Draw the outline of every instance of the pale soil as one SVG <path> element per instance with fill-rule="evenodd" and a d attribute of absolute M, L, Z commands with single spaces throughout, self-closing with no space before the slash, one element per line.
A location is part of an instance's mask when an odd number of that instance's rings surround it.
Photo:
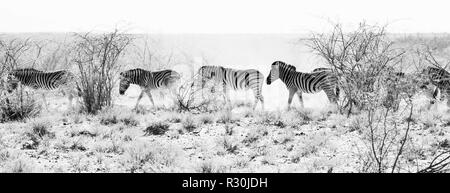
<path fill-rule="evenodd" d="M 146 96 L 142 101 L 141 108 L 143 112 L 136 113 L 132 111 L 138 92 L 118 97 L 114 108 L 97 116 L 81 114 L 66 110 L 66 99 L 59 96 L 49 97 L 50 109 L 42 113 L 40 117 L 30 119 L 23 122 L 0 123 L 0 171 L 5 172 L 328 172 L 362 172 L 362 157 L 368 149 L 364 141 L 368 128 L 355 128 L 355 121 L 363 116 L 353 115 L 349 117 L 335 113 L 330 113 L 324 108 L 317 110 L 307 106 L 306 110 L 294 110 L 287 112 L 283 110 L 252 111 L 249 107 L 236 104 L 230 115 L 225 112 L 206 114 L 177 113 L 168 109 L 151 107 Z M 410 142 L 402 160 L 402 172 L 414 171 L 426 164 L 438 153 L 450 149 L 450 115 L 441 103 L 438 109 L 422 110 L 420 114 L 415 114 L 412 126 Z M 36 123 L 45 123 L 50 134 L 36 140 L 40 143 L 35 145 L 29 134 Z M 168 124 L 168 130 L 162 135 L 146 135 L 144 131 L 147 127 L 158 122 Z M 118 122 L 105 125 L 102 121 L 113 115 L 117 116 Z M 406 127 L 405 115 L 400 115 L 398 120 L 400 129 Z M 186 127 L 186 119 L 192 119 L 194 127 L 190 132 Z M 136 121 L 136 125 L 126 125 L 122 118 L 127 118 Z M 311 104 L 314 100 L 307 97 L 304 104 Z M 211 123 L 203 123 L 203 119 L 207 119 Z M 155 96 L 155 102 L 162 99 Z M 231 133 L 225 128 L 231 128 Z"/>

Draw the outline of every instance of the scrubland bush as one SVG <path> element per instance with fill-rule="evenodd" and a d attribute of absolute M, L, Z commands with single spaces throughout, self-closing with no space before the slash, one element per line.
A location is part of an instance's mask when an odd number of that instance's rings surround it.
<path fill-rule="evenodd" d="M 111 107 L 101 110 L 98 116 L 102 125 L 112 125 L 120 123 L 122 123 L 126 126 L 135 126 L 139 125 L 139 121 L 135 118 L 136 114 L 129 112 L 125 112 L 125 113 Z"/>
<path fill-rule="evenodd" d="M 202 78 L 197 74 L 191 81 L 188 81 L 180 86 L 176 94 L 175 104 L 179 112 L 212 112 L 217 111 L 223 108 L 222 104 L 219 99 L 223 97 L 223 92 L 218 91 L 218 88 L 224 87 L 223 86 L 213 81 L 207 81 L 203 87 L 198 79 Z"/>
<path fill-rule="evenodd" d="M 169 113 L 165 119 L 167 121 L 173 123 L 181 123 L 183 119 L 181 114 L 179 113 Z"/>
<path fill-rule="evenodd" d="M 126 48 L 132 42 L 132 38 L 128 35 L 121 33 L 117 29 L 111 33 L 101 34 L 94 34 L 88 33 L 75 35 L 75 41 L 73 49 L 73 60 L 79 70 L 80 88 L 79 92 L 81 96 L 84 110 L 89 113 L 96 113 L 104 107 L 112 105 L 112 94 L 116 80 L 116 76 L 119 71 L 119 60 Z"/>
<path fill-rule="evenodd" d="M 27 118 L 31 118 L 36 116 L 40 113 L 42 109 L 40 104 L 35 100 L 32 93 L 25 92 L 21 89 L 10 94 L 2 94 L 0 101 L 0 123 L 8 121 L 14 121 L 23 120 Z"/>
<path fill-rule="evenodd" d="M 331 33 L 313 33 L 311 38 L 308 42 L 309 47 L 317 54 L 322 57 L 333 71 L 334 75 L 338 77 L 338 82 L 341 93 L 345 96 L 341 102 L 341 112 L 346 111 L 351 112 L 353 108 L 361 110 L 364 109 L 377 108 L 383 105 L 394 108 L 403 95 L 411 96 L 417 89 L 417 85 L 413 84 L 414 79 L 404 75 L 401 71 L 402 68 L 409 68 L 403 62 L 406 50 L 393 47 L 393 41 L 388 38 L 385 27 L 376 26 L 372 26 L 362 22 L 355 30 L 348 32 L 344 32 L 343 27 L 339 24 L 334 25 Z"/>
<path fill-rule="evenodd" d="M 320 148 L 324 148 L 324 147 L 327 143 L 328 139 L 326 135 L 323 135 L 317 134 L 312 136 L 304 138 L 305 140 L 300 144 L 299 144 L 293 148 L 291 156 L 291 160 L 294 164 L 295 163 L 299 162 L 302 158 L 310 156 L 318 152 Z"/>
<path fill-rule="evenodd" d="M 133 142 L 126 146 L 123 158 L 120 163 L 125 167 L 126 171 L 133 173 L 138 172 L 170 172 L 171 168 L 173 168 L 180 164 L 181 158 L 182 153 L 180 148 L 171 144 L 163 144 L 156 142 L 149 143 L 145 142 Z"/>
<path fill-rule="evenodd" d="M 25 149 L 37 149 L 40 144 L 44 141 L 49 138 L 55 138 L 55 133 L 48 130 L 51 126 L 51 122 L 49 120 L 43 119 L 37 119 L 37 120 L 32 121 L 29 128 L 24 134 L 27 140 L 22 144 L 22 148 Z"/>
<path fill-rule="evenodd" d="M 25 63 L 32 63 L 33 66 L 37 61 L 40 55 L 40 51 L 41 47 L 40 43 L 33 41 L 28 38 L 24 39 L 14 38 L 15 39 L 6 40 L 0 39 L 0 77 L 2 78 L 0 81 L 0 123 L 8 121 L 15 121 L 33 117 L 39 114 L 41 110 L 41 106 L 39 104 L 34 98 L 34 92 L 26 92 L 23 86 L 17 86 L 17 88 L 10 93 L 7 92 L 5 78 L 8 71 L 15 69 L 24 67 Z"/>
<path fill-rule="evenodd" d="M 182 122 L 183 127 L 187 132 L 191 132 L 197 128 L 197 125 L 193 117 L 193 115 L 189 114 L 187 114 L 184 118 Z"/>
<path fill-rule="evenodd" d="M 363 127 L 355 120 L 351 125 L 351 130 L 362 130 L 363 135 L 362 139 L 366 145 L 365 157 L 362 161 L 364 171 L 377 172 L 398 172 L 402 170 L 400 164 L 404 162 L 402 154 L 408 146 L 412 124 L 416 124 L 413 114 L 414 110 L 413 96 L 419 91 L 424 81 L 422 71 L 413 67 L 424 66 L 423 60 L 433 63 L 431 55 L 426 52 L 417 54 L 406 53 L 409 51 L 398 46 L 387 35 L 385 26 L 372 26 L 362 23 L 354 30 L 346 33 L 340 24 L 334 25 L 331 33 L 313 33 L 308 42 L 309 47 L 327 63 L 337 78 L 339 87 L 343 96 L 340 102 L 340 112 L 346 112 L 349 117 L 353 109 L 359 110 L 367 121 Z M 400 110 L 400 104 L 403 100 L 406 104 Z M 405 118 L 398 121 L 400 116 Z"/>
<path fill-rule="evenodd" d="M 275 111 L 277 112 L 261 112 L 256 114 L 255 118 L 256 123 L 266 125 L 271 125 L 283 128 L 287 125 L 285 123 L 283 120 L 283 112 L 279 111 Z"/>
<path fill-rule="evenodd" d="M 217 119 L 217 123 L 224 123 L 222 124 L 232 123 L 236 121 L 235 117 L 233 115 L 230 109 L 226 109 L 226 110 L 221 111 L 217 113 L 218 117 Z"/>
<path fill-rule="evenodd" d="M 131 126 L 137 126 L 139 125 L 139 121 L 134 117 L 137 115 L 129 113 L 131 114 L 126 114 L 120 117 L 120 121 L 125 125 L 130 127 Z"/>
<path fill-rule="evenodd" d="M 229 171 L 229 167 L 228 167 L 224 164 L 223 164 L 218 160 L 217 159 L 211 160 L 211 159 L 209 160 L 201 161 L 198 166 L 198 167 L 197 171 L 201 173 L 224 173 Z"/>
<path fill-rule="evenodd" d="M 36 119 L 38 120 L 34 120 L 31 124 L 31 129 L 32 133 L 41 138 L 45 137 L 46 136 L 50 137 L 54 137 L 54 133 L 49 131 L 49 127 L 50 129 L 52 126 L 52 124 L 50 120 L 46 119 Z"/>
<path fill-rule="evenodd" d="M 99 115 L 100 123 L 104 125 L 110 125 L 119 123 L 119 119 L 118 116 L 115 111 L 109 110 L 105 110 L 107 111 L 104 111 L 100 114 Z"/>
<path fill-rule="evenodd" d="M 34 163 L 30 162 L 30 160 L 26 160 L 25 158 L 19 157 L 19 158 L 9 161 L 2 172 L 11 173 L 32 173 L 36 171 L 36 167 Z"/>
<path fill-rule="evenodd" d="M 217 142 L 219 145 L 219 146 L 223 147 L 226 152 L 233 153 L 237 153 L 238 147 L 238 145 L 234 139 L 234 138 L 227 136 L 222 136 L 224 137 L 220 137 Z"/>
<path fill-rule="evenodd" d="M 212 114 L 202 114 L 204 115 L 200 115 L 199 119 L 200 123 L 205 124 L 210 124 L 214 123 L 214 118 Z"/>
<path fill-rule="evenodd" d="M 163 122 L 151 122 L 144 130 L 144 135 L 161 135 L 165 134 L 165 132 L 169 130 L 169 125 Z"/>

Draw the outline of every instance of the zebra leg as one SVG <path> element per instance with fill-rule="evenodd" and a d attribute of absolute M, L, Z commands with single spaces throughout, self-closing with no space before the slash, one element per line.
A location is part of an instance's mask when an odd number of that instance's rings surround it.
<path fill-rule="evenodd" d="M 325 93 L 326 93 L 327 97 L 331 103 L 338 105 L 337 104 L 337 99 L 338 101 L 336 94 L 334 90 L 330 89 L 324 89 Z"/>
<path fill-rule="evenodd" d="M 134 109 L 137 110 L 138 106 L 139 103 L 142 98 L 144 93 L 144 89 L 141 89 L 141 92 L 138 98 Z"/>
<path fill-rule="evenodd" d="M 47 111 L 49 111 L 49 110 L 46 98 L 44 93 L 42 91 L 41 95 L 42 95 L 44 105 Z"/>
<path fill-rule="evenodd" d="M 153 106 L 155 106 L 155 105 L 154 101 L 150 92 L 150 89 L 146 89 L 145 91 L 149 98 Z"/>
<path fill-rule="evenodd" d="M 228 89 L 226 85 L 224 83 L 223 88 L 224 95 L 226 106 L 231 109 L 232 107 L 231 101 L 230 98 Z"/>
<path fill-rule="evenodd" d="M 296 92 L 296 89 L 289 89 L 289 93 L 288 104 L 287 110 L 290 110 L 290 107 L 292 100 L 293 97 Z"/>
<path fill-rule="evenodd" d="M 300 103 L 301 108 L 304 108 L 303 97 L 302 96 L 302 92 L 301 91 L 297 91 L 297 93 Z"/>
<path fill-rule="evenodd" d="M 261 101 L 262 108 L 264 111 L 264 99 L 261 93 L 255 90 L 254 89 L 255 103 L 254 101 L 253 109 L 255 109 L 257 105 L 258 101 Z"/>

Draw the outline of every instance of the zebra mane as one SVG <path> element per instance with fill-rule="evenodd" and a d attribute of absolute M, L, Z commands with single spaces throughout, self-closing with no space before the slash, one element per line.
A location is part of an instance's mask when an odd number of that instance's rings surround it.
<path fill-rule="evenodd" d="M 207 68 L 214 68 L 221 69 L 223 72 L 225 69 L 226 68 L 222 66 L 208 65 L 204 65 L 206 66 L 201 66 L 199 69 L 199 73 L 202 69 Z"/>
<path fill-rule="evenodd" d="M 201 67 L 202 68 L 219 68 L 223 69 L 226 67 L 214 65 L 206 65 Z"/>
<path fill-rule="evenodd" d="M 64 73 L 69 71 L 67 70 L 61 70 L 49 71 L 45 71 L 39 70 L 32 68 L 24 68 L 20 69 L 16 69 L 9 72 L 13 74 L 31 73 Z"/>
<path fill-rule="evenodd" d="M 296 67 L 292 65 L 288 64 L 284 63 L 286 62 L 279 61 L 274 62 L 272 65 L 277 65 L 277 64 L 283 69 L 289 71 L 296 71 Z"/>
<path fill-rule="evenodd" d="M 11 71 L 13 72 L 42 72 L 42 71 L 32 68 L 23 68 L 21 69 L 15 69 Z"/>
<path fill-rule="evenodd" d="M 141 68 L 133 68 L 135 69 L 130 69 L 119 73 L 119 75 L 125 77 L 129 76 L 130 73 L 133 72 L 139 71 L 144 72 L 152 72 Z"/>

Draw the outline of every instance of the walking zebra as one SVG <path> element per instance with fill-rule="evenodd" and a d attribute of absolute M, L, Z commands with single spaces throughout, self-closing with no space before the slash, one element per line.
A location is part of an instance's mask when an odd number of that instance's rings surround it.
<path fill-rule="evenodd" d="M 140 101 L 143 96 L 144 92 L 148 95 L 152 104 L 155 105 L 150 90 L 155 89 L 165 88 L 172 89 L 174 88 L 176 82 L 180 80 L 181 77 L 180 74 L 175 71 L 171 70 L 164 70 L 151 72 L 140 68 L 132 69 L 120 73 L 120 83 L 119 94 L 124 95 L 126 90 L 129 88 L 130 84 L 134 84 L 140 86 L 141 92 L 135 106 L 136 110 Z"/>
<path fill-rule="evenodd" d="M 329 100 L 333 103 L 337 103 L 338 97 L 338 92 L 337 79 L 330 70 L 323 70 L 324 68 L 319 69 L 314 72 L 310 73 L 297 72 L 296 67 L 285 63 L 281 61 L 274 61 L 271 66 L 271 70 L 267 79 L 267 84 L 269 85 L 273 82 L 279 78 L 284 82 L 287 87 L 289 92 L 288 105 L 288 109 L 290 109 L 290 105 L 294 94 L 297 93 L 300 101 L 301 106 L 303 107 L 303 102 L 302 93 L 316 93 L 324 90 Z"/>
<path fill-rule="evenodd" d="M 426 79 L 425 81 L 421 88 L 428 88 L 429 86 L 433 86 L 432 100 L 429 102 L 434 105 L 434 102 L 437 98 L 439 93 L 446 95 L 448 100 L 446 105 L 450 106 L 450 73 L 445 70 L 444 68 L 432 67 L 430 66 L 423 70 L 423 76 L 424 74 Z"/>
<path fill-rule="evenodd" d="M 338 83 L 337 78 L 335 74 L 333 74 L 333 72 L 331 68 L 327 68 L 321 67 L 319 68 L 317 68 L 312 71 L 313 73 L 325 71 L 326 72 L 331 76 L 332 76 L 336 79 L 335 92 L 337 98 L 339 97 L 340 89 L 338 85 Z"/>
<path fill-rule="evenodd" d="M 252 109 L 255 109 L 257 105 L 258 101 L 261 101 L 262 109 L 264 109 L 264 99 L 262 95 L 262 86 L 264 81 L 264 77 L 262 73 L 255 69 L 239 70 L 229 68 L 225 68 L 221 66 L 202 66 L 198 71 L 202 79 L 202 88 L 206 81 L 204 80 L 213 80 L 219 83 L 223 84 L 224 93 L 225 93 L 226 100 L 230 105 L 230 100 L 228 90 L 229 87 L 233 90 L 246 90 L 251 89 L 255 97 L 255 102 Z"/>
<path fill-rule="evenodd" d="M 399 111 L 398 110 L 400 106 L 400 95 L 402 92 L 402 87 L 405 81 L 409 79 L 410 80 L 404 72 L 395 71 L 394 69 L 393 69 L 388 72 L 387 77 L 385 80 L 385 82 L 386 96 L 383 102 L 383 106 L 387 108 L 391 108 L 395 111 Z"/>
<path fill-rule="evenodd" d="M 31 88 L 37 90 L 46 90 L 46 91 L 59 89 L 63 94 L 68 96 L 69 102 L 69 107 L 72 107 L 72 101 L 74 97 L 77 92 L 76 88 L 78 88 L 74 74 L 66 70 L 55 71 L 51 72 L 46 72 L 38 70 L 31 68 L 25 68 L 23 69 L 18 69 L 10 71 L 7 75 L 6 81 L 7 87 L 7 91 L 10 93 L 18 87 L 19 83 L 23 85 Z M 47 103 L 44 92 L 41 92 L 46 107 L 48 110 Z"/>

